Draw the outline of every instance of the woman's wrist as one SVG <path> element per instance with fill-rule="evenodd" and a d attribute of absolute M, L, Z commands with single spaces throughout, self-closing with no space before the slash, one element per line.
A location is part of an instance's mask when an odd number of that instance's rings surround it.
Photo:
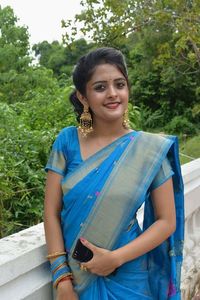
<path fill-rule="evenodd" d="M 114 264 L 116 267 L 117 268 L 121 266 L 121 265 L 125 263 L 125 261 L 124 261 L 122 256 L 120 252 L 121 251 L 117 251 L 120 249 L 115 249 L 117 250 L 113 250 L 112 253 Z"/>
<path fill-rule="evenodd" d="M 73 291 L 73 285 L 71 280 L 66 280 L 68 281 L 62 281 L 58 282 L 57 289 L 58 290 L 63 289 L 67 289 L 69 291 Z"/>

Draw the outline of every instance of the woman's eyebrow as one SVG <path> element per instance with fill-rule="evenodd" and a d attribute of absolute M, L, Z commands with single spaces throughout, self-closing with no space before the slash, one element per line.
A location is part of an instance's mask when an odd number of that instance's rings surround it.
<path fill-rule="evenodd" d="M 101 83 L 107 83 L 107 81 L 105 80 L 99 80 L 101 81 L 96 81 L 91 85 L 93 85 Z M 114 79 L 114 81 L 126 81 L 126 79 L 122 77 Z"/>

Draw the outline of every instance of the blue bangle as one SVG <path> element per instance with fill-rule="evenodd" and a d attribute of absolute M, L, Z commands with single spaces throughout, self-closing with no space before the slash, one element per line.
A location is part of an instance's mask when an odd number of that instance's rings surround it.
<path fill-rule="evenodd" d="M 71 274 L 71 272 L 69 268 L 70 267 L 65 266 L 61 268 L 56 271 L 52 276 L 53 282 L 54 282 L 61 276 L 65 274 Z"/>
<path fill-rule="evenodd" d="M 54 261 L 53 262 L 51 265 L 51 272 L 52 272 L 58 267 L 60 266 L 58 265 L 64 264 L 62 263 L 67 262 L 66 257 L 67 256 L 61 256 L 59 257 Z"/>

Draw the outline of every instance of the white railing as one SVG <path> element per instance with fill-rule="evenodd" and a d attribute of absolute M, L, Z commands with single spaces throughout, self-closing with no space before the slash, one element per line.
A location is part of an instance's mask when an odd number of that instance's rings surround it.
<path fill-rule="evenodd" d="M 0 240 L 0 299 L 3 300 L 23 299 L 32 300 L 48 300 L 52 299 L 52 294 L 51 277 L 49 271 L 49 266 L 46 258 L 46 250 L 43 226 L 43 223 L 37 225 L 4 238 Z"/>
<path fill-rule="evenodd" d="M 0 240 L 0 299 L 3 300 L 49 300 L 53 299 L 53 294 L 51 282 L 51 276 L 48 263 L 46 260 L 46 250 L 43 226 L 42 223 L 15 234 L 11 235 Z M 182 170 L 185 188 L 185 239 L 184 258 L 182 282 L 182 300 L 191 300 L 192 294 L 195 286 L 197 287 L 199 283 L 200 272 L 200 260 L 198 260 L 200 256 L 200 168 L 200 159 L 198 159 L 182 166 Z"/>
<path fill-rule="evenodd" d="M 185 198 L 185 234 L 184 255 L 184 259 L 182 271 L 182 300 L 192 300 L 195 294 L 198 294 L 200 300 L 200 159 L 198 159 L 193 161 L 182 166 L 182 171 L 184 180 Z"/>

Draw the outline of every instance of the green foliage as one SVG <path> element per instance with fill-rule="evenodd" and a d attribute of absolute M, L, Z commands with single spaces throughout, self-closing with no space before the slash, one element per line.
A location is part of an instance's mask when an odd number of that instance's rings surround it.
<path fill-rule="evenodd" d="M 194 118 L 195 119 L 196 119 L 199 124 L 200 122 L 200 104 L 195 104 L 192 110 L 192 115 Z"/>
<path fill-rule="evenodd" d="M 5 58 L 10 58 L 4 62 L 0 67 L 3 67 L 3 70 L 10 69 L 10 67 L 14 65 L 17 70 L 18 67 L 19 71 L 24 65 L 27 66 L 27 62 L 29 62 L 30 57 L 27 57 L 29 48 L 29 37 L 28 32 L 26 27 L 22 27 L 16 26 L 17 18 L 14 13 L 11 7 L 6 7 L 2 9 L 0 5 L 0 26 L 1 32 L 0 39 L 1 59 L 5 54 Z M 4 60 L 0 60 L 1 62 Z"/>
<path fill-rule="evenodd" d="M 63 45 L 56 41 L 52 42 L 51 44 L 46 41 L 34 45 L 32 49 L 39 58 L 40 65 L 41 65 L 49 69 L 53 70 L 54 75 L 60 79 L 65 73 L 67 76 L 71 76 L 73 66 L 75 65 L 77 61 L 80 57 L 88 52 L 93 46 L 93 44 L 89 44 L 83 39 L 79 39 L 66 47 Z"/>
<path fill-rule="evenodd" d="M 126 56 L 128 63 L 130 82 L 135 105 L 141 107 L 148 107 L 152 113 L 155 113 L 156 118 L 162 115 L 162 125 L 166 124 L 175 116 L 184 114 L 187 108 L 193 109 L 196 117 L 196 104 L 199 100 L 200 72 L 200 24 L 199 20 L 200 10 L 199 0 L 188 1 L 186 0 L 149 1 L 129 0 L 117 2 L 113 0 L 104 0 L 100 1 L 88 0 L 83 0 L 81 3 L 83 8 L 82 12 L 76 15 L 74 20 L 63 21 L 63 25 L 69 32 L 72 27 L 71 34 L 66 33 L 65 40 L 66 44 L 69 44 L 75 40 L 77 32 L 77 27 L 87 37 L 95 42 L 97 46 L 113 46 L 121 49 Z M 198 118 L 194 117 L 193 121 L 198 123 Z M 76 26 L 78 22 L 80 26 Z"/>
<path fill-rule="evenodd" d="M 180 61 L 191 62 L 199 64 L 199 51 L 198 47 L 200 40 L 199 32 L 200 28 L 199 23 L 199 15 L 200 11 L 199 0 L 188 1 L 186 0 L 151 1 L 129 0 L 124 1 L 104 0 L 99 1 L 93 0 L 82 0 L 81 3 L 83 9 L 81 13 L 76 15 L 74 21 L 70 20 L 63 22 L 63 26 L 67 29 L 71 29 L 71 35 L 66 32 L 66 42 L 69 43 L 74 40 L 79 29 L 85 36 L 87 36 L 97 44 L 121 46 L 125 42 L 130 34 L 140 33 L 142 36 L 145 31 L 149 31 L 154 34 L 162 32 L 165 38 L 165 33 L 171 33 L 175 46 L 174 51 L 180 55 Z M 164 40 L 163 46 L 160 50 L 159 58 L 163 60 L 173 59 L 171 48 L 171 40 Z M 76 23 L 80 23 L 80 30 Z M 183 52 L 189 49 L 188 53 Z"/>
<path fill-rule="evenodd" d="M 127 1 L 114 0 L 103 0 L 99 1 L 93 0 L 84 0 L 80 2 L 83 8 L 81 13 L 76 15 L 74 21 L 68 20 L 61 25 L 65 28 L 69 30 L 67 30 L 64 41 L 68 44 L 72 43 L 76 38 L 78 31 L 79 29 L 84 36 L 87 36 L 89 40 L 93 40 L 97 45 L 109 45 L 118 46 L 123 44 L 124 38 L 128 33 L 133 31 L 134 25 L 132 21 L 138 12 L 134 8 L 141 6 L 143 6 L 142 2 L 126 0 Z M 80 29 L 77 28 L 77 23 L 80 23 L 81 27 Z M 72 32 L 69 35 L 67 32 Z"/>
<path fill-rule="evenodd" d="M 53 72 L 50 70 L 44 69 L 37 67 L 32 67 L 28 66 L 23 72 L 19 74 L 16 70 L 10 69 L 10 71 L 0 75 L 0 101 L 12 104 L 10 103 L 29 101 L 36 92 L 40 92 L 45 89 L 52 94 L 57 85 L 57 81 L 53 79 Z"/>
<path fill-rule="evenodd" d="M 163 115 L 161 110 L 157 110 L 153 112 L 147 107 L 143 106 L 141 110 L 141 127 L 143 130 L 150 131 L 151 129 L 158 128 L 158 127 L 162 128 L 163 124 Z"/>
<path fill-rule="evenodd" d="M 0 130 L 0 138 L 1 142 L 0 153 L 0 214 L 0 237 L 1 237 L 22 229 L 41 222 L 43 214 L 43 197 L 44 181 L 45 175 L 43 169 L 47 161 L 51 144 L 60 129 L 64 127 L 75 123 L 75 118 L 67 100 L 71 91 L 71 88 L 56 90 L 54 96 L 44 90 L 42 94 L 37 93 L 30 102 L 17 103 L 10 105 L 4 103 L 0 103 L 0 122 L 2 126 Z"/>
<path fill-rule="evenodd" d="M 0 124 L 0 222 L 0 237 L 2 237 L 30 226 L 38 223 L 42 221 L 43 211 L 44 184 L 45 174 L 43 170 L 48 158 L 51 145 L 57 134 L 61 128 L 76 123 L 72 110 L 68 100 L 70 92 L 72 91 L 71 82 L 70 78 L 62 77 L 60 83 L 54 76 L 54 70 L 36 65 L 31 65 L 32 59 L 29 54 L 29 50 L 28 33 L 26 28 L 17 26 L 17 19 L 14 15 L 13 10 L 9 7 L 0 10 L 0 27 L 1 31 L 0 42 Z M 56 57 L 56 51 L 53 56 Z"/>
<path fill-rule="evenodd" d="M 195 126 L 184 117 L 182 116 L 177 116 L 173 118 L 169 124 L 165 126 L 165 131 L 172 134 L 186 134 L 190 136 L 194 135 L 196 133 L 196 129 Z"/>
<path fill-rule="evenodd" d="M 184 139 L 182 139 L 180 146 L 180 153 L 181 163 L 183 164 L 189 162 L 194 159 L 196 159 L 200 157 L 200 135 L 198 135 L 196 136 L 188 139 L 186 135 Z"/>
<path fill-rule="evenodd" d="M 134 106 L 130 101 L 128 105 L 129 119 L 130 123 L 130 127 L 135 130 L 141 129 L 141 113 L 139 107 L 135 106 Z"/>
<path fill-rule="evenodd" d="M 29 54 L 29 36 L 27 30 L 27 28 L 23 27 L 16 26 L 17 19 L 14 15 L 13 11 L 10 7 L 6 7 L 2 9 L 0 5 L 0 8 L 0 68 L 0 101 L 3 101 L 12 103 L 13 99 L 21 101 L 19 100 L 25 91 L 25 87 L 28 81 L 27 74 L 24 74 L 24 70 L 27 69 L 31 61 Z"/>

